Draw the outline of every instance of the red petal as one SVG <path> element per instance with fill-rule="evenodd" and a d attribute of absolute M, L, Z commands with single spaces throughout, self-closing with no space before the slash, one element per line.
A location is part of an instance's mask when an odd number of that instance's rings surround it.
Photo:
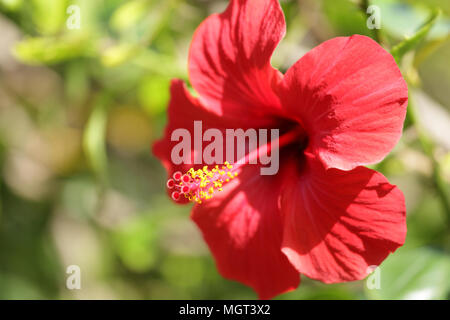
<path fill-rule="evenodd" d="M 281 208 L 284 218 L 284 226 L 283 251 L 299 272 L 311 278 L 330 283 L 363 279 L 367 276 L 368 266 L 378 265 L 391 253 L 404 243 L 406 231 L 404 194 L 395 186 L 390 185 L 385 177 L 377 172 L 360 166 L 352 171 L 343 171 L 336 169 L 324 170 L 320 162 L 309 157 L 301 174 L 295 181 L 292 177 L 281 200 Z"/>
<path fill-rule="evenodd" d="M 392 56 L 374 41 L 366 36 L 355 35 L 351 37 L 335 38 L 325 42 L 313 49 L 288 70 L 282 83 L 280 92 L 285 108 L 302 122 L 309 135 L 309 150 L 318 155 L 326 167 L 349 170 L 358 166 L 381 161 L 397 143 L 401 135 L 407 104 L 407 86 Z"/>
<path fill-rule="evenodd" d="M 209 109 L 217 114 L 228 117 L 251 119 L 256 116 L 261 117 L 268 113 L 275 112 L 280 105 L 279 99 L 272 89 L 272 84 L 281 79 L 281 74 L 270 66 L 270 59 L 275 48 L 285 33 L 285 23 L 283 13 L 277 0 L 261 0 L 257 1 L 237 0 L 232 0 L 226 11 L 220 15 L 215 14 L 207 18 L 198 28 L 192 41 L 189 60 L 189 68 L 190 80 L 194 88 L 200 94 L 200 99 Z"/>
<path fill-rule="evenodd" d="M 280 184 L 279 176 L 260 176 L 258 166 L 246 166 L 242 173 L 228 184 L 222 192 L 218 192 L 212 199 L 194 207 L 192 218 L 198 225 L 215 258 L 219 271 L 224 277 L 236 280 L 253 288 L 258 294 L 261 299 L 267 299 L 279 294 L 296 288 L 300 280 L 298 273 L 281 252 L 282 230 L 281 218 L 278 205 Z"/>

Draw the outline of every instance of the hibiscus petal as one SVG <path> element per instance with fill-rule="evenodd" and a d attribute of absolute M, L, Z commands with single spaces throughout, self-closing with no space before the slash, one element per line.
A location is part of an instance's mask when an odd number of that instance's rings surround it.
<path fill-rule="evenodd" d="M 395 145 L 400 138 L 406 111 L 408 93 L 406 84 L 392 56 L 374 41 L 366 36 L 355 35 L 351 37 L 341 37 L 326 41 L 309 52 L 288 70 L 281 85 L 279 93 L 286 109 L 302 123 L 309 135 L 309 150 L 319 156 L 325 166 L 345 170 L 349 170 L 359 166 L 381 161 Z"/>
<path fill-rule="evenodd" d="M 294 289 L 298 286 L 300 278 L 298 273 L 281 251 L 282 231 L 281 217 L 278 205 L 280 184 L 279 176 L 260 176 L 258 167 L 246 166 L 238 177 L 227 184 L 222 192 L 217 193 L 212 199 L 194 207 L 192 218 L 198 225 L 215 258 L 218 269 L 223 276 L 243 283 L 253 288 L 258 294 L 261 299 L 268 299 L 278 294 Z"/>
<path fill-rule="evenodd" d="M 395 186 L 391 185 L 382 174 L 364 167 L 359 167 L 351 171 L 343 171 L 336 169 L 325 170 L 319 161 L 309 157 L 297 180 L 291 177 L 281 200 L 281 209 L 284 219 L 283 251 L 299 272 L 311 278 L 328 283 L 359 280 L 367 276 L 369 266 L 378 265 L 391 253 L 404 243 L 406 231 L 404 194 Z M 295 164 L 289 166 L 294 169 Z"/>
<path fill-rule="evenodd" d="M 195 90 L 199 93 L 201 101 L 212 111 L 225 117 L 229 117 L 251 119 L 256 116 L 260 117 L 276 110 L 280 105 L 279 99 L 272 89 L 273 84 L 281 79 L 281 73 L 271 67 L 270 59 L 275 48 L 285 33 L 285 22 L 283 13 L 277 0 L 261 0 L 257 1 L 239 0 L 232 0 L 226 11 L 221 14 L 215 14 L 209 17 L 199 26 L 192 40 L 189 57 L 189 70 L 190 80 Z"/>

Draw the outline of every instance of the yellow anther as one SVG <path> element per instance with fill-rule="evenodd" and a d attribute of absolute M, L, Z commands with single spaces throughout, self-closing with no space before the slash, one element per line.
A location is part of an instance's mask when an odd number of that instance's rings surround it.
<path fill-rule="evenodd" d="M 184 197 L 190 201 L 194 201 L 197 203 L 201 204 L 203 200 L 211 199 L 214 195 L 216 191 L 223 191 L 223 184 L 233 178 L 238 174 L 232 171 L 233 166 L 226 162 L 222 166 L 216 165 L 211 169 L 208 169 L 208 166 L 205 166 L 201 169 L 194 170 L 192 167 L 185 173 L 190 177 L 189 181 L 184 181 L 184 178 L 177 186 L 178 190 L 184 190 L 187 185 L 189 188 L 189 192 L 183 191 Z"/>

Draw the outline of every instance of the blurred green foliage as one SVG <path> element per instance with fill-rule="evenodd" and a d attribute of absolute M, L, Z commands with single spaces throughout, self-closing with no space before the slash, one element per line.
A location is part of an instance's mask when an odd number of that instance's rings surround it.
<path fill-rule="evenodd" d="M 218 273 L 211 256 L 189 216 L 189 207 L 176 206 L 164 195 L 165 171 L 150 152 L 150 144 L 161 135 L 165 124 L 169 82 L 171 78 L 187 79 L 187 53 L 194 30 L 205 17 L 226 7 L 227 1 L 197 0 L 94 0 L 0 0 L 0 299 L 64 298 L 223 299 L 256 298 L 255 294 L 241 284 L 223 279 Z M 380 289 L 368 289 L 365 281 L 333 285 L 327 285 L 302 277 L 302 285 L 295 291 L 282 295 L 278 299 L 448 299 L 450 290 L 450 214 L 448 205 L 450 173 L 450 36 L 450 4 L 443 0 L 375 0 L 371 1 L 325 0 L 281 1 L 286 17 L 288 34 L 273 58 L 274 65 L 284 71 L 313 46 L 332 37 L 357 33 L 371 36 L 394 53 L 409 84 L 411 101 L 403 138 L 392 154 L 376 167 L 405 192 L 408 210 L 408 234 L 406 244 L 380 266 Z M 66 290 L 66 267 L 74 264 L 80 266 L 82 274 L 82 290 Z M 366 24 L 366 9 L 372 3 L 381 8 L 381 30 L 369 30 Z M 80 29 L 69 29 L 67 23 L 71 15 L 67 10 L 71 4 L 80 7 Z"/>

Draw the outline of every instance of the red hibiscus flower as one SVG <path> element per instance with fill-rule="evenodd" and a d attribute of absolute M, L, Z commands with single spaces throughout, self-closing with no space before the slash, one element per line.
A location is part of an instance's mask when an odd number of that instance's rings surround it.
<path fill-rule="evenodd" d="M 332 283 L 364 279 L 369 266 L 378 265 L 391 253 L 404 243 L 406 231 L 404 198 L 402 192 L 381 174 L 361 166 L 381 161 L 400 139 L 407 106 L 407 87 L 392 56 L 370 38 L 358 35 L 334 38 L 319 45 L 304 56 L 283 75 L 270 65 L 271 54 L 286 32 L 283 13 L 277 0 L 232 0 L 225 13 L 208 17 L 195 32 L 189 55 L 189 74 L 191 83 L 200 98 L 192 97 L 181 80 L 173 80 L 165 136 L 153 146 L 153 152 L 163 163 L 171 178 L 168 183 L 169 191 L 177 202 L 187 202 L 183 192 L 196 200 L 203 197 L 198 192 L 212 186 L 199 183 L 203 170 L 195 172 L 205 164 L 198 164 L 186 175 L 192 165 L 171 163 L 171 150 L 178 143 L 171 141 L 171 133 L 177 128 L 185 128 L 194 134 L 194 120 L 202 120 L 204 129 L 216 128 L 224 132 L 226 128 L 279 128 L 280 169 L 276 175 L 260 175 L 259 165 L 244 164 L 217 170 L 207 169 L 205 175 L 233 176 L 239 171 L 237 178 L 215 187 L 222 190 L 209 199 L 193 205 L 192 216 L 214 256 L 218 269 L 224 277 L 239 281 L 251 287 L 264 299 L 297 288 L 301 274 L 328 283 Z"/>

